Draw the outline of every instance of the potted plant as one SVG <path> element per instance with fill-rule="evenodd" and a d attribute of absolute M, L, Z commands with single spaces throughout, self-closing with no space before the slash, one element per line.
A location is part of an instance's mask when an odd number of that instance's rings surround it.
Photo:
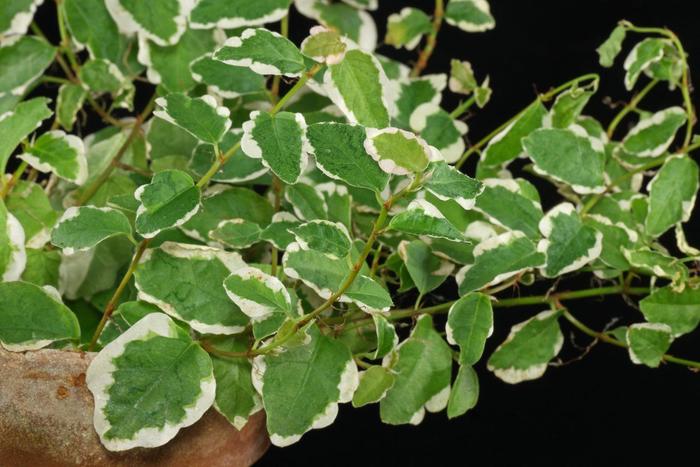
<path fill-rule="evenodd" d="M 632 45 L 624 62 L 626 89 L 637 92 L 606 127 L 584 111 L 600 82 L 597 74 L 582 75 L 536 96 L 531 104 L 467 148 L 465 116 L 489 104 L 489 78 L 477 79 L 469 62 L 453 60 L 449 72 L 423 75 L 443 23 L 472 33 L 492 29 L 496 23 L 485 0 L 435 0 L 433 15 L 409 6 L 389 16 L 385 44 L 411 50 L 423 45 L 411 67 L 377 53 L 376 0 L 294 1 L 296 11 L 318 23 L 298 45 L 288 38 L 290 1 L 55 0 L 56 40 L 50 40 L 32 19 L 40 0 L 5 5 L 0 22 L 0 162 L 4 173 L 0 193 L 0 457 L 9 465 L 248 465 L 263 454 L 269 442 L 284 447 L 335 421 L 340 403 L 377 404 L 383 423 L 418 425 L 428 412 L 445 411 L 450 418 L 466 414 L 478 401 L 477 364 L 493 328 L 493 309 L 538 304 L 543 310 L 512 328 L 508 337 L 487 359 L 487 369 L 511 385 L 541 377 L 564 343 L 559 321 L 566 320 L 583 333 L 626 350 L 633 363 L 654 367 L 666 362 L 700 369 L 700 363 L 668 354 L 672 342 L 700 323 L 700 285 L 694 265 L 700 254 L 686 239 L 684 227 L 694 209 L 699 170 L 690 153 L 700 147 L 693 134 L 695 119 L 685 49 L 673 31 L 621 22 L 598 50 L 602 66 L 611 67 L 627 36 Z M 594 331 L 567 310 L 567 301 L 620 294 L 640 307 L 638 323 Z M 655 111 L 641 110 L 638 104 L 660 83 L 678 90 L 679 102 Z M 561 289 L 561 277 L 585 273 L 598 279 L 596 288 Z M 561 201 L 544 209 L 537 190 L 546 184 L 555 186 Z M 445 92 L 464 96 L 457 108 L 444 110 L 440 98 Z M 529 286 L 549 281 L 547 294 L 527 294 Z M 474 173 L 466 173 L 465 161 L 478 157 Z"/>

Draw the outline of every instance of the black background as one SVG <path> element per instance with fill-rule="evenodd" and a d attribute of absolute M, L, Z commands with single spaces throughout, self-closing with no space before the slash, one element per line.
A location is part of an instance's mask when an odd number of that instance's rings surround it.
<path fill-rule="evenodd" d="M 632 364 L 624 350 L 599 343 L 586 356 L 563 367 L 550 367 L 542 379 L 513 386 L 503 383 L 486 370 L 483 362 L 477 365 L 482 389 L 478 406 L 463 417 L 448 422 L 444 413 L 428 414 L 421 426 L 387 426 L 380 423 L 376 405 L 359 410 L 344 404 L 333 426 L 307 433 L 299 443 L 285 449 L 272 448 L 257 466 L 432 465 L 626 465 L 636 462 L 662 461 L 664 465 L 697 464 L 698 430 L 700 376 L 680 366 L 664 365 L 656 371 Z M 438 38 L 438 47 L 425 72 L 448 72 L 451 57 L 471 61 L 479 80 L 489 73 L 494 94 L 488 107 L 468 117 L 469 137 L 476 141 L 532 101 L 535 95 L 579 75 L 595 71 L 602 74 L 599 91 L 586 110 L 607 125 L 616 112 L 609 104 L 630 99 L 622 84 L 622 60 L 635 38 L 630 38 L 612 70 L 600 68 L 595 49 L 622 18 L 644 26 L 668 26 L 680 36 L 690 56 L 690 67 L 700 63 L 700 37 L 697 31 L 697 13 L 691 11 L 694 0 L 643 1 L 639 0 L 490 0 L 497 27 L 490 32 L 469 34 L 445 24 Z M 620 324 L 642 321 L 640 313 L 619 298 L 570 302 L 570 310 L 590 326 L 601 329 L 616 318 Z M 495 331 L 487 346 L 486 356 L 505 338 L 511 325 L 525 319 L 542 308 L 497 309 Z M 382 39 L 387 16 L 408 4 L 432 12 L 432 0 L 410 1 L 380 0 L 380 10 L 374 13 Z M 561 357 L 567 361 L 579 356 L 591 340 L 562 323 L 566 339 Z M 680 94 L 659 86 L 641 105 L 651 110 L 682 104 Z M 672 353 L 700 360 L 696 333 L 673 344 Z M 53 1 L 46 1 L 36 19 L 55 42 Z M 299 43 L 312 24 L 293 11 L 290 25 L 292 39 Z M 595 286 L 591 279 L 582 275 L 559 285 L 559 290 Z M 560 201 L 545 181 L 539 184 L 545 209 Z M 381 54 L 413 61 L 416 51 L 409 53 L 381 45 Z M 687 231 L 691 244 L 700 244 L 697 209 Z M 449 110 L 459 103 L 458 97 L 446 91 L 443 106 Z M 520 289 L 521 294 L 542 293 L 545 288 Z M 138 92 L 137 102 L 151 94 Z M 624 122 L 618 130 L 623 134 L 629 122 Z"/>

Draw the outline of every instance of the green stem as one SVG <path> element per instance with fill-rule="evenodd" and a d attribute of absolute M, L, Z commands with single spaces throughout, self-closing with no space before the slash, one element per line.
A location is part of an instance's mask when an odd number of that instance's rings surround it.
<path fill-rule="evenodd" d="M 47 83 L 63 84 L 67 84 L 71 83 L 71 81 L 67 79 L 59 77 L 45 75 L 41 77 L 41 81 Z"/>
<path fill-rule="evenodd" d="M 435 0 L 432 28 L 426 39 L 426 43 L 424 47 L 421 51 L 417 60 L 410 74 L 411 77 L 416 77 L 420 75 L 427 65 L 430 58 L 436 46 L 438 34 L 441 28 L 444 17 L 444 0 Z"/>
<path fill-rule="evenodd" d="M 150 241 L 150 239 L 144 239 L 139 244 L 135 254 L 126 273 L 112 296 L 106 306 L 101 319 L 95 331 L 88 347 L 88 351 L 92 351 L 94 348 L 100 335 L 115 309 L 123 292 L 128 284 L 138 264 Z"/>
<path fill-rule="evenodd" d="M 494 137 L 519 118 L 534 104 L 538 102 L 547 102 L 560 93 L 572 87 L 578 86 L 581 82 L 589 80 L 597 82 L 600 76 L 595 73 L 589 73 L 573 79 L 543 94 L 538 95 L 536 99 L 508 120 L 495 129 L 469 148 L 461 157 L 454 166 L 459 170 L 462 166 L 471 155 L 478 151 L 490 141 Z"/>
<path fill-rule="evenodd" d="M 475 96 L 471 96 L 470 98 L 463 102 L 450 113 L 450 118 L 456 119 L 463 115 L 475 102 L 476 100 Z"/>
<path fill-rule="evenodd" d="M 310 79 L 323 67 L 319 64 L 314 64 L 311 69 L 301 76 L 299 80 L 295 84 L 277 103 L 270 112 L 271 116 L 275 114 L 284 108 L 286 104 L 306 83 Z"/>
<path fill-rule="evenodd" d="M 653 79 L 638 93 L 633 98 L 614 118 L 611 122 L 607 130 L 607 134 L 608 138 L 612 138 L 615 130 L 624 117 L 630 112 L 636 109 L 641 100 L 659 83 L 659 79 Z"/>
<path fill-rule="evenodd" d="M 10 179 L 5 183 L 0 191 L 0 199 L 5 199 L 22 175 L 28 166 L 27 162 L 23 160 L 19 165 L 12 175 Z"/>

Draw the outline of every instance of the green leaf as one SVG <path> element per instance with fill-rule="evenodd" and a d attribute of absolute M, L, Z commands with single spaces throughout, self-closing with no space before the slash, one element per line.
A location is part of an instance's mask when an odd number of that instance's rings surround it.
<path fill-rule="evenodd" d="M 18 352 L 40 349 L 54 342 L 71 340 L 76 342 L 80 337 L 80 330 L 78 321 L 73 312 L 62 303 L 59 293 L 51 286 L 40 287 L 26 282 L 5 282 L 0 284 L 0 343 L 6 350 Z"/>
<path fill-rule="evenodd" d="M 240 309 L 244 313 L 254 321 L 262 321 L 274 313 L 281 312 L 288 316 L 292 311 L 292 302 L 289 294 L 283 283 L 275 277 L 267 274 L 258 269 L 251 267 L 244 267 L 233 272 L 223 282 L 227 295 Z"/>
<path fill-rule="evenodd" d="M 499 166 L 519 157 L 523 154 L 523 147 L 520 141 L 542 126 L 544 120 L 547 115 L 547 110 L 538 99 L 521 113 L 512 123 L 491 139 L 488 145 L 482 154 L 481 161 L 484 165 L 492 167 Z"/>
<path fill-rule="evenodd" d="M 305 38 L 300 47 L 303 54 L 308 57 L 319 63 L 334 64 L 340 63 L 344 57 L 347 46 L 343 41 L 338 31 L 320 26 L 315 26 L 311 28 L 309 37 Z"/>
<path fill-rule="evenodd" d="M 484 187 L 482 183 L 462 173 L 456 169 L 443 162 L 435 162 L 432 166 L 432 171 L 430 177 L 426 183 L 425 188 L 439 199 L 444 201 L 450 199 L 456 201 L 460 206 L 466 210 L 470 210 L 474 207 L 477 197 L 481 194 Z"/>
<path fill-rule="evenodd" d="M 452 354 L 449 347 L 433 327 L 432 318 L 428 315 L 421 315 L 409 338 L 398 346 L 398 362 L 392 367 L 396 375 L 394 384 L 380 403 L 380 413 L 382 422 L 393 425 L 410 423 L 416 425 L 422 421 L 426 409 L 432 412 L 441 411 L 447 404 L 449 395 L 452 361 Z"/>
<path fill-rule="evenodd" d="M 255 94 L 264 91 L 265 87 L 265 78 L 246 67 L 228 65 L 212 58 L 212 54 L 207 54 L 193 61 L 190 65 L 191 72 L 193 77 L 196 81 L 207 85 L 210 91 L 224 98 L 231 99 L 244 95 Z"/>
<path fill-rule="evenodd" d="M 497 377 L 506 382 L 512 384 L 536 379 L 542 376 L 546 370 L 549 361 L 559 353 L 564 340 L 558 322 L 559 313 L 554 311 L 544 311 L 529 319 L 513 326 L 507 338 L 494 352 L 489 359 L 487 366 Z"/>
<path fill-rule="evenodd" d="M 106 0 L 106 5 L 118 26 L 120 31 L 131 33 L 135 32 L 161 46 L 175 45 L 186 29 L 186 20 L 195 3 L 184 0 L 152 0 L 147 3 L 136 0 Z"/>
<path fill-rule="evenodd" d="M 439 151 L 447 163 L 454 163 L 458 161 L 463 154 L 465 149 L 465 144 L 463 138 L 468 131 L 468 127 L 464 122 L 454 119 L 447 112 L 431 102 L 427 102 L 416 107 L 410 117 L 409 124 L 411 129 L 417 133 L 419 133 L 424 140 Z"/>
<path fill-rule="evenodd" d="M 394 216 L 389 223 L 389 228 L 397 231 L 414 235 L 423 235 L 435 238 L 441 238 L 458 241 L 466 241 L 464 235 L 452 225 L 436 207 L 423 199 L 416 199 L 410 203 L 406 210 Z"/>
<path fill-rule="evenodd" d="M 327 218 L 327 205 L 322 195 L 316 187 L 302 183 L 298 183 L 294 185 L 286 187 L 284 195 L 287 202 L 291 204 L 295 213 L 300 219 L 308 221 L 318 219 L 323 219 Z"/>
<path fill-rule="evenodd" d="M 642 119 L 635 125 L 625 137 L 620 148 L 625 152 L 632 155 L 643 158 L 649 158 L 661 156 L 670 146 L 678 129 L 686 122 L 686 112 L 681 108 L 676 106 L 657 112 L 650 116 Z"/>
<path fill-rule="evenodd" d="M 646 38 L 640 42 L 631 50 L 624 63 L 624 68 L 626 71 L 624 82 L 627 90 L 632 90 L 640 74 L 647 69 L 653 64 L 661 60 L 663 56 L 664 42 L 661 38 Z"/>
<path fill-rule="evenodd" d="M 296 241 L 302 249 L 306 250 L 310 249 L 324 254 L 333 259 L 345 258 L 350 251 L 351 245 L 351 239 L 347 229 L 343 224 L 322 220 L 314 220 L 300 225 L 294 228 L 293 233 Z"/>
<path fill-rule="evenodd" d="M 295 241 L 292 231 L 301 223 L 295 216 L 287 212 L 277 212 L 273 217 L 271 222 L 260 235 L 260 238 L 270 243 L 276 248 L 280 250 L 285 250 L 289 244 Z"/>
<path fill-rule="evenodd" d="M 238 269 L 245 267 L 245 264 L 237 253 L 201 246 L 169 242 L 165 242 L 159 248 L 147 250 L 134 274 L 139 299 L 156 305 L 172 317 L 186 322 L 198 332 L 212 334 L 236 334 L 242 332 L 249 321 L 248 317 L 229 299 L 222 284 L 225 278 Z"/>
<path fill-rule="evenodd" d="M 273 115 L 267 112 L 255 111 L 250 114 L 250 120 L 243 124 L 244 133 L 241 140 L 241 148 L 246 155 L 252 158 L 262 158 L 263 165 L 269 168 L 283 181 L 288 184 L 296 183 L 306 167 L 308 159 L 308 142 L 306 138 L 306 123 L 302 114 L 286 112 L 280 112 Z"/>
<path fill-rule="evenodd" d="M 25 235 L 25 243 L 28 248 L 42 248 L 50 238 L 50 231 L 58 218 L 58 214 L 53 208 L 42 186 L 36 183 L 23 180 L 18 180 L 13 189 L 7 196 L 5 202 L 7 209 L 20 223 Z"/>
<path fill-rule="evenodd" d="M 152 313 L 157 313 L 161 310 L 156 306 L 147 302 L 137 301 L 128 301 L 120 304 L 107 322 L 103 330 L 98 339 L 98 344 L 102 347 L 104 347 L 133 326 L 144 317 Z"/>
<path fill-rule="evenodd" d="M 615 58 L 620 52 L 622 48 L 622 44 L 626 35 L 626 28 L 623 26 L 617 26 L 606 40 L 596 50 L 599 56 L 599 62 L 601 66 L 608 68 L 612 66 Z"/>
<path fill-rule="evenodd" d="M 19 104 L 13 111 L 0 115 L 0 133 L 2 137 L 0 140 L 0 172 L 4 174 L 6 167 L 7 161 L 14 150 L 21 141 L 40 126 L 42 121 L 53 114 L 48 107 L 49 99 L 42 97 L 37 97 Z"/>
<path fill-rule="evenodd" d="M 372 128 L 367 128 L 367 136 L 364 145 L 366 151 L 378 163 L 380 168 L 388 174 L 405 175 L 423 172 L 434 157 L 432 150 L 423 139 L 410 132 L 396 128 L 385 128 L 380 130 Z"/>
<path fill-rule="evenodd" d="M 615 223 L 610 219 L 602 215 L 589 213 L 584 219 L 584 223 L 592 227 L 602 235 L 602 246 L 599 258 L 603 263 L 610 267 L 623 271 L 628 270 L 630 266 L 624 255 L 623 250 L 632 248 L 634 243 L 639 239 L 637 232 L 626 227 L 624 223 L 620 222 Z"/>
<path fill-rule="evenodd" d="M 54 287 L 58 287 L 59 279 L 59 270 L 62 260 L 61 253 L 57 250 L 44 250 L 27 248 L 26 251 L 27 258 L 26 265 L 21 277 L 21 281 L 29 282 L 41 286 L 48 285 Z"/>
<path fill-rule="evenodd" d="M 348 50 L 342 62 L 329 65 L 327 71 L 324 75 L 324 86 L 329 98 L 339 107 L 350 123 L 358 123 L 371 128 L 386 128 L 390 122 L 389 114 L 386 101 L 389 82 L 378 60 L 370 54 L 358 49 Z"/>
<path fill-rule="evenodd" d="M 659 323 L 638 323 L 628 327 L 626 335 L 630 358 L 635 364 L 643 364 L 653 368 L 657 368 L 662 360 L 664 355 L 669 348 L 673 339 L 671 332 L 673 331 L 668 325 Z"/>
<path fill-rule="evenodd" d="M 338 403 L 350 402 L 358 384 L 358 375 L 357 368 L 350 352 L 344 344 L 321 334 L 314 325 L 309 330 L 310 343 L 290 348 L 277 355 L 268 355 L 256 357 L 253 365 L 253 383 L 262 397 L 267 417 L 267 427 L 272 444 L 281 447 L 296 443 L 303 434 L 312 429 L 326 427 L 334 421 L 338 410 Z"/>
<path fill-rule="evenodd" d="M 216 228 L 209 233 L 210 239 L 219 242 L 228 247 L 235 249 L 240 249 L 247 248 L 258 242 L 262 231 L 259 225 L 253 222 L 248 221 L 244 219 L 237 218 L 222 221 Z"/>
<path fill-rule="evenodd" d="M 479 293 L 470 293 L 460 298 L 450 307 L 445 328 L 447 341 L 451 344 L 460 346 L 460 365 L 472 366 L 479 361 L 483 353 L 486 340 L 491 334 L 493 330 L 493 313 L 490 297 Z"/>
<path fill-rule="evenodd" d="M 583 128 L 576 126 L 572 126 L 567 129 L 544 128 L 535 131 L 522 140 L 523 147 L 535 164 L 535 171 L 567 184 L 571 186 L 574 191 L 581 194 L 598 193 L 605 189 L 604 171 L 605 159 L 605 153 L 603 145 L 597 140 L 589 137 Z"/>
<path fill-rule="evenodd" d="M 315 2 L 313 8 L 317 11 L 312 17 L 328 28 L 336 30 L 354 42 L 358 44 L 361 49 L 371 51 L 375 49 L 377 45 L 377 30 L 373 17 L 365 11 L 353 7 L 353 6 L 340 3 Z M 295 2 L 295 5 L 298 9 L 301 2 Z"/>
<path fill-rule="evenodd" d="M 228 117 L 230 113 L 228 108 L 219 106 L 214 98 L 208 95 L 197 98 L 191 98 L 183 94 L 175 93 L 156 99 L 156 103 L 162 110 L 154 110 L 154 115 L 182 128 L 205 143 L 216 144 L 223 138 L 231 126 L 231 122 Z"/>
<path fill-rule="evenodd" d="M 212 360 L 214 374 L 216 382 L 216 393 L 214 407 L 238 430 L 242 430 L 246 424 L 250 416 L 262 409 L 262 402 L 252 383 L 252 362 L 246 357 L 219 357 L 214 354 L 209 354 Z M 248 338 L 235 336 L 227 338 L 214 340 L 215 348 L 228 352 L 244 352 L 248 350 Z"/>
<path fill-rule="evenodd" d="M 152 161 L 170 156 L 179 156 L 185 158 L 189 158 L 199 143 L 197 139 L 185 130 L 161 118 L 155 117 L 148 121 L 146 132 L 146 140 L 150 147 L 149 156 Z M 228 143 L 225 135 L 221 143 L 222 147 Z"/>
<path fill-rule="evenodd" d="M 323 299 L 327 299 L 340 289 L 346 278 L 351 272 L 351 266 L 346 259 L 334 259 L 314 250 L 303 250 L 297 242 L 288 245 L 284 256 L 283 265 L 285 274 L 291 278 L 300 280 L 312 289 Z M 356 304 L 365 311 L 388 311 L 393 303 L 389 294 L 380 284 L 363 274 L 359 274 L 337 302 L 351 302 Z"/>
<path fill-rule="evenodd" d="M 52 63 L 55 55 L 55 49 L 47 41 L 36 36 L 25 36 L 12 40 L 4 41 L 0 46 L 0 97 L 8 95 L 22 96 L 33 82 L 41 77 L 46 68 Z"/>
<path fill-rule="evenodd" d="M 80 81 L 91 91 L 97 93 L 107 93 L 116 94 L 121 90 L 131 84 L 124 76 L 118 67 L 114 64 L 104 59 L 92 59 L 81 65 L 79 76 Z"/>
<path fill-rule="evenodd" d="M 153 84 L 161 84 L 167 92 L 185 92 L 191 89 L 197 84 L 192 75 L 190 68 L 191 62 L 212 51 L 218 44 L 214 31 L 187 29 L 175 45 L 162 47 L 146 40 L 139 41 L 139 61 L 147 66 L 147 78 Z"/>
<path fill-rule="evenodd" d="M 542 266 L 545 262 L 545 255 L 537 251 L 535 244 L 522 233 L 517 231 L 502 234 L 483 241 L 473 249 L 474 263 L 466 265 L 457 272 L 456 279 L 459 285 L 459 291 L 461 295 L 500 283 L 516 275 L 529 269 Z"/>
<path fill-rule="evenodd" d="M 4 281 L 15 281 L 19 279 L 26 265 L 25 237 L 25 233 L 21 224 L 7 209 L 4 202 L 0 201 L 0 278 Z"/>
<path fill-rule="evenodd" d="M 687 155 L 675 155 L 667 158 L 664 164 L 647 186 L 649 194 L 649 205 L 645 225 L 646 233 L 653 237 L 657 237 L 679 222 L 686 222 L 690 220 L 697 195 L 699 183 L 699 171 L 697 163 Z"/>
<path fill-rule="evenodd" d="M 359 373 L 359 384 L 353 396 L 352 401 L 353 407 L 358 408 L 371 403 L 376 403 L 382 400 L 394 384 L 395 380 L 395 376 L 389 369 L 376 365 L 370 367 L 366 370 Z"/>
<path fill-rule="evenodd" d="M 18 157 L 27 162 L 31 166 L 41 172 L 47 173 L 51 172 L 64 179 L 74 184 L 81 185 L 85 182 L 88 176 L 88 166 L 83 142 L 79 137 L 65 134 L 62 130 L 52 130 L 43 134 L 38 138 Z"/>
<path fill-rule="evenodd" d="M 447 414 L 449 419 L 455 418 L 462 415 L 475 406 L 478 400 L 479 392 L 479 385 L 477 373 L 471 366 L 461 365 L 451 390 L 447 408 Z"/>
<path fill-rule="evenodd" d="M 195 215 L 200 208 L 200 192 L 189 175 L 184 172 L 176 170 L 169 170 L 156 173 L 149 184 L 143 185 L 137 189 L 134 195 L 140 204 L 136 216 L 136 231 L 145 238 L 152 238 L 165 229 L 180 226 L 184 224 Z"/>
<path fill-rule="evenodd" d="M 26 34 L 28 28 L 34 16 L 36 10 L 44 0 L 15 0 L 13 1 L 3 2 L 0 6 L 0 37 Z"/>
<path fill-rule="evenodd" d="M 632 267 L 647 275 L 661 277 L 671 279 L 674 283 L 674 287 L 683 288 L 688 275 L 688 271 L 684 264 L 677 261 L 677 259 L 667 254 L 646 247 L 631 249 L 624 249 L 623 254 Z"/>
<path fill-rule="evenodd" d="M 558 95 L 550 111 L 549 117 L 553 128 L 566 128 L 576 122 L 586 104 L 587 104 L 597 87 L 597 80 L 591 89 L 574 87 Z"/>
<path fill-rule="evenodd" d="M 216 386 L 211 359 L 188 334 L 163 313 L 153 313 L 148 315 L 105 347 L 92 361 L 86 373 L 86 383 L 95 400 L 94 425 L 104 447 L 112 451 L 122 451 L 136 447 L 155 447 L 163 445 L 176 436 L 180 429 L 192 425 L 207 411 L 214 402 Z"/>
<path fill-rule="evenodd" d="M 376 192 L 380 192 L 385 188 L 389 178 L 388 174 L 380 169 L 378 165 L 367 152 L 364 147 L 366 136 L 365 130 L 362 126 L 339 123 L 318 123 L 310 126 L 307 131 L 307 137 L 318 168 L 325 174 L 330 177 L 360 188 L 367 188 Z"/>
<path fill-rule="evenodd" d="M 246 155 L 240 147 L 233 154 L 229 160 L 220 168 L 212 178 L 212 181 L 224 183 L 244 183 L 256 180 L 268 173 L 268 169 L 264 167 L 260 159 L 252 158 Z M 216 151 L 215 146 L 207 143 L 200 143 L 194 150 L 189 164 L 189 168 L 200 177 L 204 175 L 216 160 Z M 228 151 L 236 144 L 240 141 L 243 133 L 241 129 L 235 129 L 226 133 L 219 145 L 220 152 L 224 153 Z"/>
<path fill-rule="evenodd" d="M 243 31 L 241 35 L 227 39 L 225 43 L 214 52 L 213 58 L 229 65 L 248 67 L 253 71 L 261 75 L 280 75 L 290 77 L 298 77 L 306 69 L 303 57 L 296 45 L 282 35 L 263 28 L 250 28 Z"/>
<path fill-rule="evenodd" d="M 85 251 L 95 246 L 99 243 L 109 238 L 120 235 L 131 236 L 131 225 L 127 217 L 120 211 L 110 208 L 101 208 L 88 206 L 71 207 L 66 210 L 55 226 L 51 234 L 51 242 L 56 246 L 63 249 L 64 253 L 69 255 L 77 251 Z"/>
<path fill-rule="evenodd" d="M 661 323 L 670 326 L 674 337 L 693 332 L 700 322 L 700 289 L 694 289 L 688 286 L 679 292 L 668 286 L 656 289 L 648 296 L 639 302 L 640 309 L 647 321 L 655 323 Z"/>
<path fill-rule="evenodd" d="M 423 36 L 432 30 L 432 23 L 429 17 L 421 10 L 411 7 L 405 7 L 398 13 L 394 13 L 388 17 L 387 28 L 385 43 L 398 48 L 404 47 L 408 50 L 413 50 L 418 44 Z"/>
<path fill-rule="evenodd" d="M 428 109 L 433 109 L 440 104 L 442 93 L 447 84 L 447 78 L 445 74 L 432 74 L 419 77 L 411 77 L 402 79 L 397 82 L 392 82 L 390 95 L 392 101 L 388 107 L 395 126 L 406 129 L 411 125 L 411 119 L 415 114 L 416 126 L 422 118 L 419 108 L 423 105 L 432 104 Z"/>
<path fill-rule="evenodd" d="M 454 266 L 451 262 L 446 261 L 435 255 L 427 244 L 419 240 L 415 240 L 411 242 L 400 242 L 398 249 L 399 253 L 412 280 L 421 295 L 424 295 L 440 286 L 452 272 Z"/>
<path fill-rule="evenodd" d="M 253 2 L 231 2 L 227 0 L 200 0 L 191 12 L 190 17 L 191 26 L 198 29 L 203 28 L 212 28 L 233 29 L 245 26 L 255 26 L 278 21 L 287 15 L 290 0 L 261 0 Z"/>
<path fill-rule="evenodd" d="M 551 209 L 540 222 L 539 227 L 544 238 L 538 243 L 538 251 L 546 255 L 546 264 L 542 269 L 542 274 L 546 277 L 554 278 L 579 269 L 598 257 L 602 249 L 602 235 L 593 228 L 583 223 L 572 204 L 566 202 L 558 205 Z"/>
<path fill-rule="evenodd" d="M 395 349 L 399 341 L 399 339 L 394 326 L 389 320 L 380 314 L 374 313 L 372 316 L 376 333 L 376 348 L 372 355 L 373 359 L 383 358 Z"/>
<path fill-rule="evenodd" d="M 469 95 L 477 89 L 478 85 L 470 62 L 466 61 L 462 61 L 455 59 L 451 59 L 451 69 L 449 83 L 450 91 L 461 94 Z"/>
<path fill-rule="evenodd" d="M 71 131 L 75 122 L 78 112 L 82 107 L 85 99 L 87 95 L 87 91 L 81 86 L 77 84 L 69 83 L 60 86 L 56 106 L 56 119 L 62 127 L 68 131 Z"/>
<path fill-rule="evenodd" d="M 455 26 L 467 32 L 482 32 L 495 28 L 495 21 L 490 11 L 490 7 L 487 0 L 450 0 L 445 11 L 445 19 L 448 24 Z"/>
<path fill-rule="evenodd" d="M 520 231 L 530 238 L 535 238 L 539 237 L 538 225 L 544 214 L 540 203 L 536 188 L 524 179 L 508 179 L 488 178 L 483 180 L 483 190 L 476 199 L 475 210 L 485 215 L 490 222 L 515 231 Z"/>

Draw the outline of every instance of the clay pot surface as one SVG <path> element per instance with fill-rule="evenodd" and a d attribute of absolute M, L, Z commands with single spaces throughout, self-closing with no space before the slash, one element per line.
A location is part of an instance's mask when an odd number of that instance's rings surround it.
<path fill-rule="evenodd" d="M 167 467 L 228 467 L 249 466 L 261 457 L 270 445 L 266 431 L 264 415 L 262 411 L 251 418 L 240 433 L 219 413 L 212 408 L 195 424 L 181 430 L 175 438 L 162 447 L 151 449 L 139 448 L 117 453 L 107 451 L 101 444 L 92 424 L 93 410 L 93 398 L 85 383 L 85 374 L 93 354 L 50 350 L 21 353 L 8 352 L 0 347 L 0 467 L 67 467 L 71 466 L 130 467 L 154 466 Z"/>

